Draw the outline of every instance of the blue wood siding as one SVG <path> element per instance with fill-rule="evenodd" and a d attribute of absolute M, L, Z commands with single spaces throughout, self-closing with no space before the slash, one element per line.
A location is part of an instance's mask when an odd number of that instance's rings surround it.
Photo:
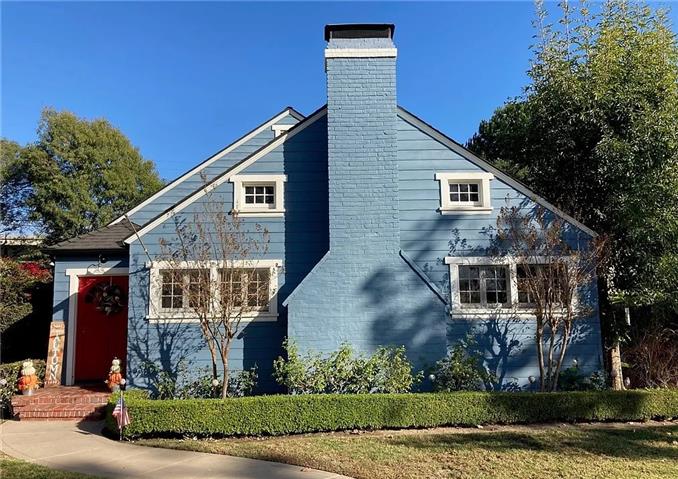
<path fill-rule="evenodd" d="M 272 361 L 281 354 L 282 341 L 287 331 L 286 311 L 281 302 L 327 251 L 327 165 L 326 120 L 321 118 L 243 171 L 242 174 L 268 173 L 288 175 L 288 180 L 285 186 L 285 216 L 272 218 L 243 218 L 246 230 L 256 234 L 255 227 L 258 223 L 270 232 L 269 251 L 257 259 L 282 259 L 283 269 L 279 276 L 278 310 L 279 317 L 277 322 L 250 322 L 235 341 L 230 358 L 230 368 L 235 371 L 258 365 L 260 391 L 267 392 L 275 391 L 276 387 L 271 378 Z M 130 246 L 130 288 L 132 292 L 129 317 L 128 358 L 132 383 L 136 386 L 145 387 L 153 375 L 146 366 L 150 363 L 161 365 L 164 370 L 175 372 L 181 359 L 185 366 L 203 370 L 210 365 L 209 354 L 196 323 L 173 323 L 147 320 L 148 307 L 149 273 L 146 264 L 149 260 L 162 258 L 161 238 L 172 242 L 176 231 L 176 221 L 195 221 L 205 210 L 203 197 L 145 235 L 143 241 L 149 256 L 137 241 Z M 233 183 L 225 182 L 212 192 L 211 199 L 223 204 L 226 210 L 232 209 Z"/>
<path fill-rule="evenodd" d="M 400 203 L 400 232 L 402 249 L 446 295 L 450 296 L 449 267 L 442 262 L 446 256 L 486 256 L 491 245 L 498 214 L 503 206 L 518 206 L 530 210 L 536 205 L 527 197 L 496 177 L 490 182 L 493 211 L 488 215 L 442 215 L 437 211 L 440 206 L 440 184 L 434 178 L 437 172 L 480 171 L 480 168 L 400 117 L 398 123 L 398 151 Z M 534 322 L 524 320 L 520 321 L 488 316 L 472 320 L 464 319 L 448 319 L 447 342 L 450 347 L 470 336 L 476 341 L 478 353 L 485 357 L 489 368 L 502 382 L 502 388 L 527 387 L 529 376 L 538 377 Z M 581 322 L 569 349 L 565 367 L 569 366 L 576 358 L 582 371 L 594 371 L 602 368 L 602 354 L 600 326 L 597 309 L 593 317 Z M 579 230 L 571 227 L 567 237 L 571 244 L 585 245 L 590 238 Z M 589 290 L 591 303 L 597 307 L 597 291 L 594 283 Z"/>
<path fill-rule="evenodd" d="M 169 208 L 194 191 L 200 188 L 204 183 L 203 175 L 208 182 L 212 179 L 270 142 L 274 137 L 273 129 L 266 129 L 251 139 L 220 158 L 208 166 L 195 173 L 131 215 L 131 220 L 136 223 L 142 225 Z M 294 125 L 299 121 L 289 114 L 277 123 L 283 125 Z"/>

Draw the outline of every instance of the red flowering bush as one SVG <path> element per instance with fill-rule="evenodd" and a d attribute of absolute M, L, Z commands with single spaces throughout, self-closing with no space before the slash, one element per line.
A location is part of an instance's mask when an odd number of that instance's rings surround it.
<path fill-rule="evenodd" d="M 39 283 L 43 283 L 51 280 L 51 274 L 49 269 L 36 262 L 20 262 L 10 258 L 0 258 L 0 333 L 4 332 L 10 326 L 32 312 L 32 306 L 30 302 L 32 289 Z"/>

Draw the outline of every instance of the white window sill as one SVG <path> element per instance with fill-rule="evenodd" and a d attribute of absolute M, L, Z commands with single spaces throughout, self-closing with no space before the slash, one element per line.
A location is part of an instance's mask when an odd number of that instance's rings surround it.
<path fill-rule="evenodd" d="M 471 206 L 467 207 L 449 207 L 439 208 L 438 211 L 443 215 L 459 215 L 490 214 L 493 210 L 492 206 L 488 208 L 484 207 L 474 207 Z"/>
<path fill-rule="evenodd" d="M 146 316 L 146 320 L 152 323 L 159 323 L 163 322 L 172 323 L 199 323 L 201 320 L 193 315 L 188 315 L 176 314 L 172 315 L 168 314 L 161 314 L 163 315 L 150 316 Z M 240 318 L 240 323 L 261 322 L 274 322 L 278 320 L 278 315 L 276 314 L 266 312 L 264 313 L 255 313 L 244 315 Z"/>
<path fill-rule="evenodd" d="M 260 209 L 262 210 L 254 209 L 242 209 L 237 212 L 239 217 L 283 217 L 285 213 L 285 209 Z"/>

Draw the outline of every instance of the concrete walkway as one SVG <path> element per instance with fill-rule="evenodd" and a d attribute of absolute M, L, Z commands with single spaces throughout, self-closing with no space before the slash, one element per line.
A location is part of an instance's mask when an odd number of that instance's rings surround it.
<path fill-rule="evenodd" d="M 276 479 L 347 479 L 337 474 L 277 463 L 229 456 L 174 450 L 150 448 L 110 440 L 100 435 L 103 422 L 86 422 L 58 421 L 51 422 L 33 421 L 26 422 L 6 421 L 0 425 L 0 448 L 5 454 L 52 468 L 111 478 L 160 478 L 165 479 L 184 478 Z"/>

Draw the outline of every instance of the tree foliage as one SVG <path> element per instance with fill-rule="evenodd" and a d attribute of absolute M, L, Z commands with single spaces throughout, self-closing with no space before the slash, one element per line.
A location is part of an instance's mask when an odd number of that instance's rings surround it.
<path fill-rule="evenodd" d="M 37 263 L 27 262 L 22 263 L 10 258 L 0 258 L 0 334 L 5 332 L 10 326 L 28 315 L 32 312 L 31 295 L 32 289 L 37 283 L 51 281 L 51 276 L 48 270 Z"/>
<path fill-rule="evenodd" d="M 27 215 L 46 236 L 48 241 L 58 241 L 94 230 L 106 224 L 160 188 L 162 184 L 152 162 L 143 158 L 139 152 L 121 132 L 104 119 L 85 120 L 69 112 L 44 109 L 37 131 L 38 137 L 35 142 L 22 147 L 3 139 L 2 167 L 3 195 L 2 205 L 3 229 L 16 229 L 16 219 Z M 11 194 L 5 197 L 5 188 Z"/>
<path fill-rule="evenodd" d="M 611 294 L 629 304 L 650 304 L 670 306 L 678 310 L 678 205 L 678 44 L 664 12 L 640 3 L 608 1 L 590 10 L 585 2 L 574 12 L 566 2 L 561 3 L 561 15 L 557 25 L 551 25 L 541 2 L 537 4 L 537 31 L 533 62 L 529 72 L 530 82 L 523 95 L 508 102 L 482 123 L 468 146 L 489 160 L 517 175 L 536 191 L 573 214 L 596 231 L 610 236 L 612 257 L 605 274 Z"/>

